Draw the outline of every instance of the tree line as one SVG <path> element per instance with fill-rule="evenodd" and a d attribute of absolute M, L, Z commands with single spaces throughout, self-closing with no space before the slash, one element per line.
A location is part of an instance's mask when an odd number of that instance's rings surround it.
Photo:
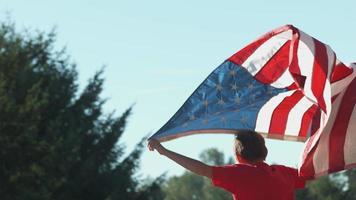
<path fill-rule="evenodd" d="M 78 75 L 75 63 L 70 62 L 69 56 L 63 49 L 59 50 L 54 48 L 56 34 L 41 32 L 33 33 L 17 31 L 14 24 L 10 22 L 3 22 L 0 26 L 0 198 L 6 200 L 73 200 L 77 199 L 96 200 L 179 200 L 190 199 L 218 200 L 231 199 L 231 195 L 224 191 L 211 185 L 210 180 L 186 172 L 179 176 L 167 177 L 163 175 L 153 180 L 137 176 L 140 163 L 140 156 L 145 148 L 144 144 L 145 138 L 139 141 L 132 152 L 126 153 L 121 137 L 132 108 L 129 108 L 119 116 L 114 113 L 104 113 L 102 108 L 105 102 L 100 96 L 103 89 L 103 79 L 101 70 L 96 73 L 87 83 L 83 90 L 79 91 L 78 86 Z M 309 183 L 306 189 L 298 191 L 296 199 L 321 199 L 326 200 L 347 199 L 356 199 L 356 170 L 350 170 L 337 175 L 326 176 Z M 222 152 L 216 149 L 206 149 L 200 156 L 203 161 L 213 165 L 220 165 L 234 162 L 231 158 L 226 160 Z"/>

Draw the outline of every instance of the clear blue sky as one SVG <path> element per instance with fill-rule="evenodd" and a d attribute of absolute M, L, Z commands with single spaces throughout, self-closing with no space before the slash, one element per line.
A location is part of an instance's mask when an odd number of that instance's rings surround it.
<path fill-rule="evenodd" d="M 0 0 L 0 17 L 5 20 L 8 12 L 20 30 L 24 27 L 48 31 L 55 27 L 58 34 L 57 48 L 67 46 L 67 51 L 78 66 L 81 87 L 101 66 L 106 65 L 104 76 L 106 80 L 103 97 L 109 99 L 105 107 L 106 111 L 117 110 L 117 115 L 134 103 L 136 104 L 121 142 L 125 142 L 128 152 L 144 136 L 159 129 L 167 121 L 208 74 L 228 57 L 260 35 L 276 27 L 286 24 L 292 24 L 331 46 L 341 60 L 347 63 L 356 60 L 356 17 L 355 13 L 356 1 L 351 0 L 345 1 L 306 0 L 292 1 L 258 1 L 254 0 L 244 1 L 176 1 L 158 0 L 154 1 L 88 0 L 63 0 L 59 1 L 37 0 Z M 182 138 L 164 143 L 168 148 L 189 156 L 196 158 L 201 151 L 211 146 L 224 151 L 226 155 L 232 155 L 232 135 L 200 135 Z M 269 155 L 267 162 L 296 166 L 303 145 L 300 143 L 268 140 Z M 154 177 L 166 171 L 171 175 L 183 173 L 183 169 L 167 159 L 150 152 L 144 152 L 142 161 L 141 174 Z"/>

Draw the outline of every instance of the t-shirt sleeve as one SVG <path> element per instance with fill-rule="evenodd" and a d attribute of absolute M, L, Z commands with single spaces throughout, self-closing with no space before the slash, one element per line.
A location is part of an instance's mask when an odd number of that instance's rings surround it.
<path fill-rule="evenodd" d="M 294 184 L 294 188 L 297 189 L 301 189 L 305 187 L 306 182 L 307 181 L 298 175 L 298 170 L 294 168 L 286 167 L 285 168 L 285 169 L 289 175 L 290 175 L 293 180 Z"/>
<path fill-rule="evenodd" d="M 231 192 L 235 191 L 237 185 L 238 185 L 239 180 L 238 174 L 238 170 L 235 168 L 231 166 L 213 166 L 212 169 L 212 179 L 211 177 L 212 183 L 213 185 L 224 189 Z"/>

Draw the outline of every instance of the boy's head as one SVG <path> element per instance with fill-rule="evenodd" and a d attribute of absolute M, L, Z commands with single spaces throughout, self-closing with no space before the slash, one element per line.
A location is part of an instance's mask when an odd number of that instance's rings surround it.
<path fill-rule="evenodd" d="M 259 134 L 254 131 L 246 130 L 241 130 L 236 133 L 235 136 L 234 148 L 237 159 L 242 158 L 246 161 L 250 163 L 254 163 L 264 161 L 267 155 L 268 151 L 265 145 L 265 142 L 263 137 Z"/>

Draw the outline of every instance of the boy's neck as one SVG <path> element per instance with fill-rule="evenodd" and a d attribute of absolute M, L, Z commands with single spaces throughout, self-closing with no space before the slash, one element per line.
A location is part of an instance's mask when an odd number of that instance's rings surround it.
<path fill-rule="evenodd" d="M 240 156 L 237 156 L 236 159 L 237 164 L 244 164 L 251 165 L 255 165 L 259 163 L 263 163 L 263 161 L 251 162 L 250 162 L 246 160 Z"/>

